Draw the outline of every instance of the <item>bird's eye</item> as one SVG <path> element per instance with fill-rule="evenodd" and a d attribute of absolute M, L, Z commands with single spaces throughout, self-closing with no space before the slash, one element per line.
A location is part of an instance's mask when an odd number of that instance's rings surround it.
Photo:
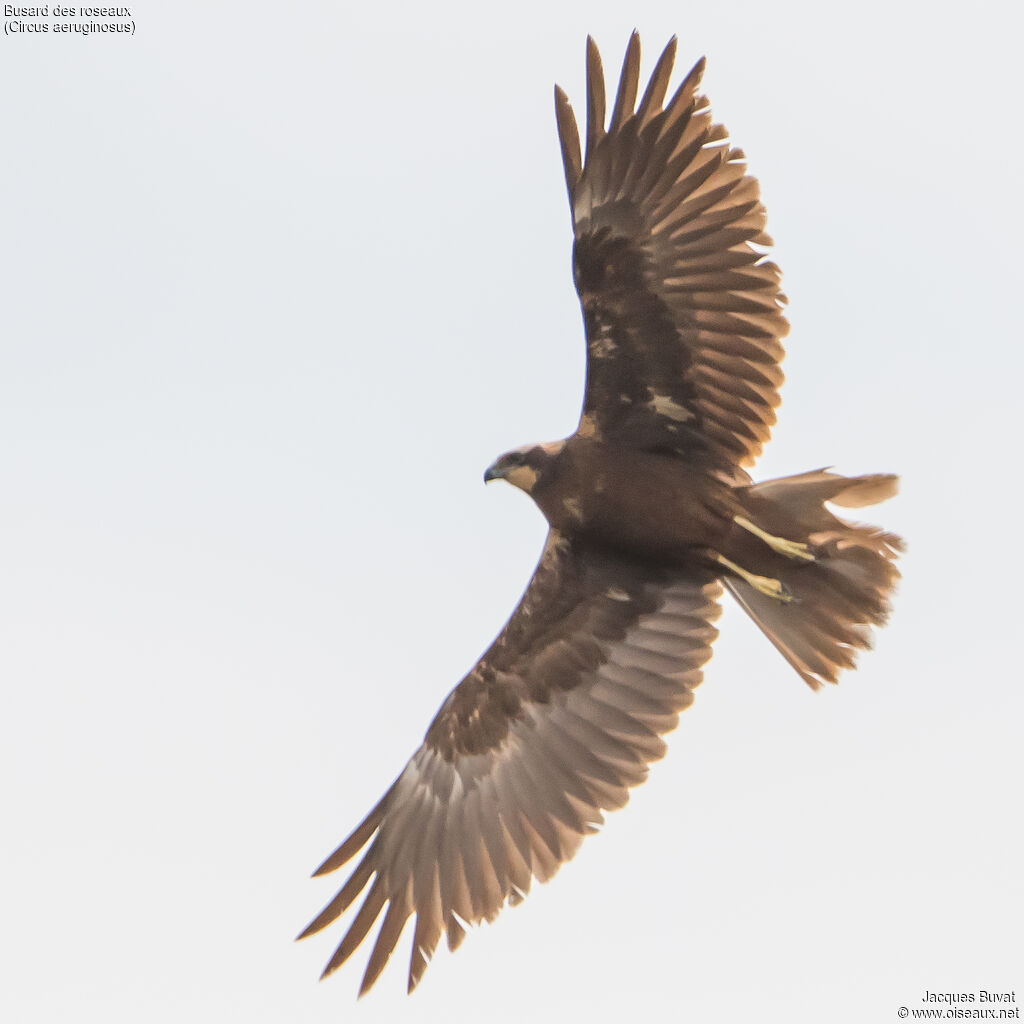
<path fill-rule="evenodd" d="M 507 465 L 514 467 L 525 465 L 525 453 L 521 452 L 512 452 L 507 455 L 505 460 Z"/>

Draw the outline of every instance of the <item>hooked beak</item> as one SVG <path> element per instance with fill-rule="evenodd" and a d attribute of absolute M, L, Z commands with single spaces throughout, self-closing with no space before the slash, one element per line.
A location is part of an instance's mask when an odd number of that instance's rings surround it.
<path fill-rule="evenodd" d="M 500 458 L 485 470 L 483 479 L 485 484 L 496 479 L 503 479 L 506 473 L 500 467 Z"/>

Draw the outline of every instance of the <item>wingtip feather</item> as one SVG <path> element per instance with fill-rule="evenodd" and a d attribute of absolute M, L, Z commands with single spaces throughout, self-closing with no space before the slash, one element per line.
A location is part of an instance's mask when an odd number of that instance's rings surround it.
<path fill-rule="evenodd" d="M 616 98 L 608 131 L 614 134 L 633 115 L 639 84 L 640 54 L 640 41 L 638 32 L 634 29 L 628 43 L 623 61 Z"/>
<path fill-rule="evenodd" d="M 571 207 L 576 187 L 582 174 L 582 160 L 578 127 L 573 109 L 565 91 L 556 84 L 554 90 L 556 120 L 567 187 Z"/>
<path fill-rule="evenodd" d="M 675 60 L 677 45 L 677 37 L 673 35 L 663 50 L 652 73 L 637 113 L 638 118 L 643 125 L 661 109 L 667 90 Z"/>
<path fill-rule="evenodd" d="M 605 120 L 605 87 L 603 66 L 599 50 L 593 38 L 588 35 L 587 39 L 586 68 L 587 90 L 587 133 L 586 158 L 589 159 L 599 141 L 605 134 L 604 124 Z"/>
<path fill-rule="evenodd" d="M 367 843 L 383 818 L 387 803 L 394 787 L 392 786 L 371 811 L 335 851 L 334 850 L 312 874 L 314 878 L 333 872 L 346 863 Z"/>

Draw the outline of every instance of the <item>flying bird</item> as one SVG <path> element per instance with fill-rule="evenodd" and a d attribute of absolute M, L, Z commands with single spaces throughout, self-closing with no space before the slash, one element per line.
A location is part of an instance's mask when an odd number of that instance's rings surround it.
<path fill-rule="evenodd" d="M 410 917 L 415 918 L 407 989 L 415 988 L 443 935 L 454 951 L 467 928 L 522 900 L 535 880 L 548 881 L 665 752 L 663 736 L 690 704 L 711 651 L 723 588 L 728 590 L 807 684 L 835 683 L 887 616 L 900 540 L 890 532 L 841 519 L 826 507 L 871 505 L 895 494 L 897 477 L 882 474 L 847 478 L 824 469 L 754 484 L 746 471 L 770 435 L 782 381 L 780 340 L 787 332 L 779 268 L 764 255 L 770 243 L 757 184 L 698 89 L 705 61 L 698 62 L 666 103 L 677 40 L 662 52 L 638 105 L 640 38 L 632 34 L 609 119 L 600 54 L 592 39 L 587 41 L 587 128 L 583 152 L 572 107 L 556 85 L 555 106 L 572 221 L 574 278 L 582 309 L 587 347 L 586 394 L 577 430 L 567 439 L 521 447 L 502 455 L 485 471 L 484 480 L 505 480 L 531 497 L 550 525 L 543 553 L 521 601 L 491 647 L 444 701 L 421 745 L 380 801 L 314 874 L 334 872 L 365 850 L 340 891 L 299 937 L 319 931 L 363 899 L 323 975 L 345 963 L 383 913 L 359 994 L 376 982 Z"/>

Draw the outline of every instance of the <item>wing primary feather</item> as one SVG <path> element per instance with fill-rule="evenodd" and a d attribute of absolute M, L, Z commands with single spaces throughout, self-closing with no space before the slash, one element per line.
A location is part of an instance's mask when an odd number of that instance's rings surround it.
<path fill-rule="evenodd" d="M 640 59 L 640 41 L 638 32 L 634 30 L 629 40 L 623 63 L 618 89 L 609 128 L 609 134 L 615 134 L 633 114 L 638 90 Z"/>
<path fill-rule="evenodd" d="M 673 95 L 669 103 L 665 105 L 665 119 L 661 126 L 660 132 L 662 136 L 666 136 L 674 129 L 679 118 L 690 110 L 691 105 L 697 113 L 694 97 L 706 65 L 706 58 L 702 57 L 693 67 Z"/>
<path fill-rule="evenodd" d="M 365 900 L 347 932 L 323 971 L 321 979 L 326 977 L 343 964 L 363 940 L 382 910 L 387 898 L 382 878 L 378 875 Z"/>
<path fill-rule="evenodd" d="M 703 151 L 709 139 L 709 132 L 701 132 L 674 156 L 656 181 L 649 184 L 647 199 L 652 208 L 658 208 L 669 194 L 682 198 L 690 195 L 708 180 L 720 167 L 725 155 L 723 151 Z M 687 168 L 693 168 L 685 176 L 681 176 Z"/>
<path fill-rule="evenodd" d="M 533 859 L 530 841 L 523 827 L 521 816 L 518 810 L 518 797 L 509 779 L 510 769 L 507 765 L 499 768 L 495 773 L 493 778 L 505 843 L 509 873 L 513 885 L 517 888 L 528 891 L 533 872 Z"/>
<path fill-rule="evenodd" d="M 368 852 L 338 893 L 317 917 L 297 936 L 297 940 L 305 938 L 319 931 L 343 914 L 366 885 L 374 870 L 374 862 L 377 844 L 375 843 Z"/>
<path fill-rule="evenodd" d="M 410 963 L 407 992 L 411 993 L 419 982 L 437 946 L 443 931 L 438 876 L 435 866 L 430 893 L 426 900 L 418 898 L 416 919 Z"/>
<path fill-rule="evenodd" d="M 404 892 L 391 898 L 389 905 L 368 962 L 359 990 L 360 997 L 366 993 L 374 983 L 387 963 L 399 939 L 410 912 L 407 886 Z"/>
<path fill-rule="evenodd" d="M 344 864 L 363 847 L 380 824 L 387 808 L 387 804 L 394 788 L 394 783 L 373 809 L 342 844 L 315 870 L 312 877 L 317 877 L 332 872 Z"/>
<path fill-rule="evenodd" d="M 413 897 L 415 906 L 419 908 L 423 907 L 431 897 L 434 888 L 437 884 L 437 875 L 438 853 L 443 841 L 444 809 L 435 805 L 429 817 L 417 846 L 417 855 L 413 861 L 412 873 L 414 885 Z"/>
<path fill-rule="evenodd" d="M 521 841 L 525 846 L 526 852 L 525 856 L 513 836 L 512 830 L 503 818 L 501 835 L 504 845 L 509 883 L 509 905 L 517 905 L 529 893 L 533 876 L 531 867 L 532 859 L 524 831 L 519 830 L 523 837 Z"/>
<path fill-rule="evenodd" d="M 561 862 L 559 853 L 554 851 L 560 850 L 560 844 L 553 825 L 549 820 L 545 824 L 545 831 L 549 833 L 546 838 L 540 835 L 532 821 L 523 819 L 524 829 L 530 837 L 531 847 L 533 858 L 533 873 L 542 883 L 546 883 L 556 874 Z"/>
<path fill-rule="evenodd" d="M 592 37 L 588 36 L 586 64 L 587 70 L 587 127 L 586 160 L 590 159 L 596 146 L 605 135 L 605 93 L 604 74 L 599 50 Z"/>
<path fill-rule="evenodd" d="M 466 930 L 465 928 L 455 913 L 450 913 L 446 925 L 446 936 L 449 952 L 455 952 L 462 943 L 466 935 Z"/>
<path fill-rule="evenodd" d="M 503 904 L 508 890 L 506 861 L 504 845 L 500 840 L 500 824 L 497 799 L 489 778 L 480 783 L 480 800 L 478 809 L 479 831 L 482 854 L 480 858 L 481 872 L 485 884 L 486 896 L 486 920 L 493 920 Z"/>
<path fill-rule="evenodd" d="M 482 846 L 476 841 L 481 829 L 480 816 L 480 792 L 478 786 L 470 790 L 465 797 L 458 843 L 469 902 L 468 908 L 469 912 L 462 915 L 469 921 L 476 922 L 485 917 L 485 893 L 484 870 L 482 862 Z"/>
<path fill-rule="evenodd" d="M 634 192 L 644 195 L 644 203 L 654 211 L 658 208 L 653 199 L 654 186 L 661 180 L 663 194 L 675 183 L 679 174 L 690 162 L 694 153 L 698 152 L 703 142 L 703 131 L 700 122 L 694 125 L 694 113 L 691 107 L 684 106 L 670 109 L 651 124 L 658 127 L 658 136 L 651 147 L 645 165 L 640 172 L 633 186 Z"/>
<path fill-rule="evenodd" d="M 637 119 L 643 125 L 660 110 L 664 100 L 674 63 L 677 45 L 677 36 L 672 36 L 662 53 L 656 65 L 637 111 Z"/>
<path fill-rule="evenodd" d="M 578 127 L 572 107 L 565 92 L 556 84 L 555 89 L 555 100 L 556 118 L 571 211 L 577 185 L 582 173 L 582 160 Z"/>
<path fill-rule="evenodd" d="M 450 916 L 453 911 L 466 921 L 473 920 L 473 909 L 465 872 L 461 850 L 461 841 L 464 837 L 462 803 L 454 807 L 455 815 L 449 814 L 446 824 L 439 861 L 441 892 L 441 901 L 444 912 Z"/>

